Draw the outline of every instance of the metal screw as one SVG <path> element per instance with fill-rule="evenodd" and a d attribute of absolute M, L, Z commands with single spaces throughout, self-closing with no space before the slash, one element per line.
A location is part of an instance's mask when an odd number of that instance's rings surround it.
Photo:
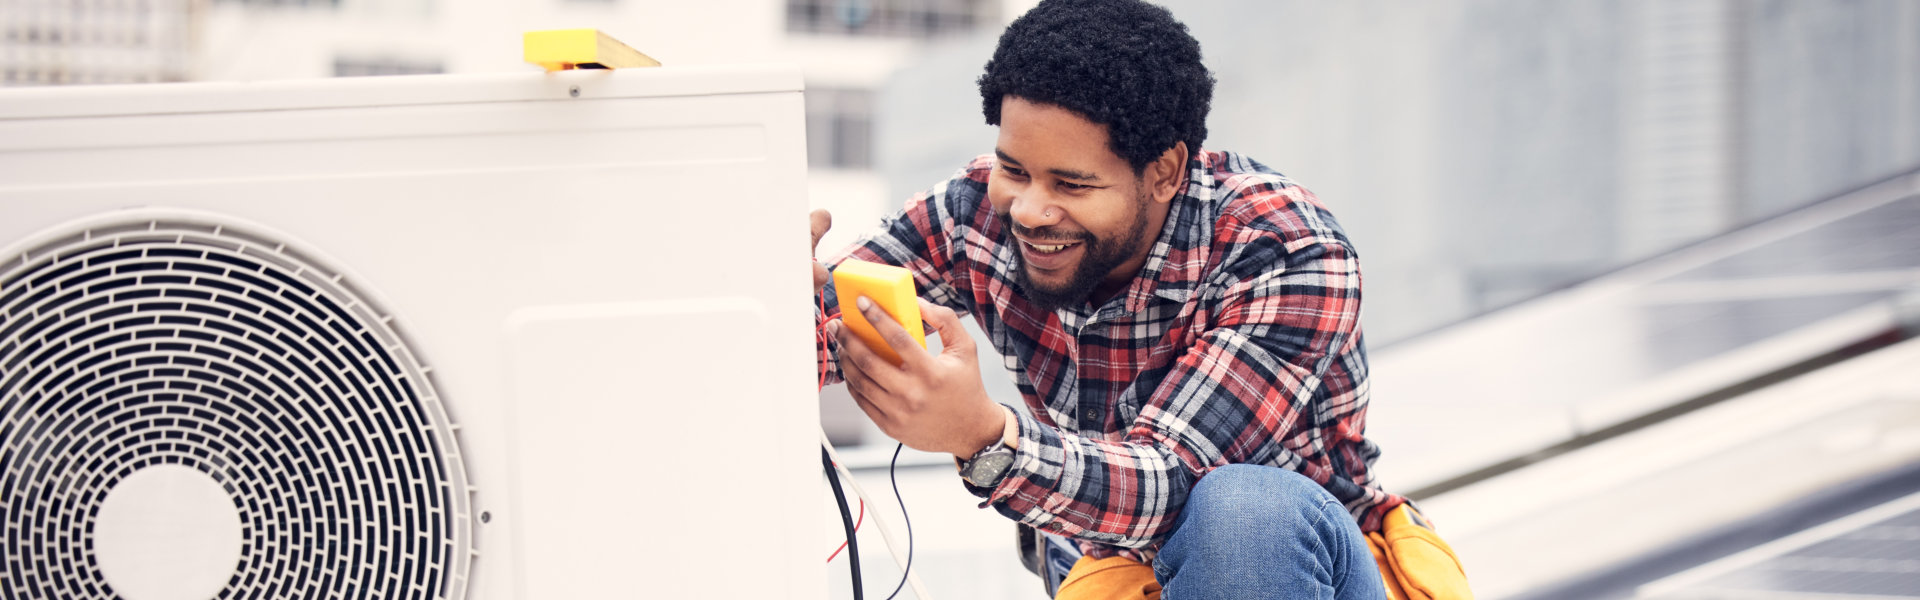
<path fill-rule="evenodd" d="M 577 86 L 571 86 L 569 92 L 571 97 L 575 97 L 576 98 L 580 96 L 580 88 Z"/>
<path fill-rule="evenodd" d="M 490 512 L 483 511 L 480 516 L 480 520 L 482 523 L 486 523 L 490 522 Z"/>

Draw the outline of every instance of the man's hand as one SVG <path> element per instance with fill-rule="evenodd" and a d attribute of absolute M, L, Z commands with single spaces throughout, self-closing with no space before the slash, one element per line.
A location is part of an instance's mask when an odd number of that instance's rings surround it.
<path fill-rule="evenodd" d="M 881 336 L 904 361 L 897 367 L 866 346 L 857 336 L 848 334 L 837 319 L 827 327 L 839 344 L 840 369 L 853 398 L 883 432 L 906 445 L 923 451 L 948 453 L 966 459 L 1002 437 L 1007 411 L 989 400 L 984 391 L 975 346 L 953 310 L 920 300 L 921 315 L 939 336 L 943 348 L 937 356 L 927 353 L 878 305 L 861 296 L 855 303 Z"/>
<path fill-rule="evenodd" d="M 810 247 L 817 254 L 817 247 L 821 239 L 830 228 L 832 220 L 829 212 L 824 209 L 816 209 L 810 212 L 810 229 L 812 241 Z M 828 269 L 816 260 L 812 264 L 812 277 L 816 295 L 822 292 L 830 277 Z"/>

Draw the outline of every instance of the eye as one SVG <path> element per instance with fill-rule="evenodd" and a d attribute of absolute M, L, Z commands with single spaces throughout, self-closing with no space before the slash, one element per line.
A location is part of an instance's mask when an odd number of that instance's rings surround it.
<path fill-rule="evenodd" d="M 1017 167 L 1005 165 L 1001 165 L 1001 169 L 1009 175 L 1009 176 L 1017 178 L 1024 178 L 1028 175 L 1024 170 Z"/>
<path fill-rule="evenodd" d="M 1063 189 L 1070 191 L 1080 191 L 1094 188 L 1093 186 L 1063 181 L 1059 183 Z"/>

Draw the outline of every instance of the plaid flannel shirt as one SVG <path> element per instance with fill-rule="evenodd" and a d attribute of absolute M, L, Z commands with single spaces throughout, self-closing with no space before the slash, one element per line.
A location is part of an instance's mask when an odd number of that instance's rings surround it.
<path fill-rule="evenodd" d="M 833 266 L 849 257 L 911 269 L 922 298 L 974 317 L 1011 372 L 1031 414 L 1019 417 L 1020 442 L 1009 474 L 994 489 L 967 487 L 1008 518 L 1075 539 L 1091 557 L 1122 555 L 1146 562 L 1170 533 L 1188 492 L 1203 475 L 1224 464 L 1247 463 L 1283 467 L 1313 478 L 1344 503 L 1366 531 L 1377 530 L 1385 513 L 1405 500 L 1378 489 L 1368 468 L 1380 450 L 1363 436 L 1368 396 L 1367 362 L 1359 322 L 1361 280 L 1356 255 L 1339 225 L 1314 195 L 1268 167 L 1231 152 L 1202 152 L 1189 162 L 1190 175 L 1145 263 L 1128 288 L 1105 303 L 1045 311 L 1032 306 L 1017 289 L 1018 249 L 986 201 L 993 156 L 981 156 L 950 179 L 914 198 L 877 231 L 828 261 Z M 840 381 L 830 346 L 821 344 L 819 368 L 824 381 Z M 831 285 L 823 305 L 838 314 Z"/>

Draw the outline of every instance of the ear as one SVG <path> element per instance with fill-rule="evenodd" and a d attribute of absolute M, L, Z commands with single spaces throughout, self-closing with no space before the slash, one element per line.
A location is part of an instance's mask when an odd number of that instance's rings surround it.
<path fill-rule="evenodd" d="M 1186 180 L 1189 151 L 1183 140 L 1168 149 L 1152 162 L 1148 164 L 1144 174 L 1153 198 L 1160 203 L 1169 203 L 1178 192 L 1180 187 Z"/>

